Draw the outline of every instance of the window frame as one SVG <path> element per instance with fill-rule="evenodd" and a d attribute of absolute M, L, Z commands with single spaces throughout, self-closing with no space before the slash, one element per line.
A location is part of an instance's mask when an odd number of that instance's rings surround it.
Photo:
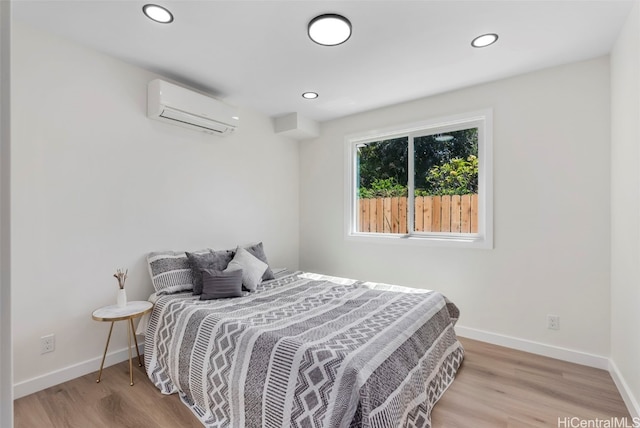
<path fill-rule="evenodd" d="M 345 136 L 345 235 L 347 240 L 365 242 L 415 244 L 420 245 L 493 249 L 493 243 L 493 128 L 493 109 L 485 109 L 452 116 L 434 118 L 423 121 L 359 133 Z M 409 198 L 407 218 L 408 222 L 406 234 L 361 232 L 357 231 L 358 217 L 357 200 L 358 170 L 357 147 L 360 145 L 395 138 L 408 137 L 408 195 L 414 195 L 415 160 L 414 139 L 422 136 L 455 131 L 478 127 L 478 233 L 424 232 L 415 232 L 415 203 Z"/>

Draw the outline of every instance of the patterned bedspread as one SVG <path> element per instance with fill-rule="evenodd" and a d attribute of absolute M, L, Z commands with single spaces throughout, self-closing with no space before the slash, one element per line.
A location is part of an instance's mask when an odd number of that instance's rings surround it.
<path fill-rule="evenodd" d="M 145 341 L 145 360 L 149 378 L 165 394 L 178 392 L 182 400 L 207 427 L 326 427 L 430 427 L 431 408 L 453 380 L 465 353 L 452 328 L 459 315 L 457 308 L 439 293 L 388 285 L 368 283 L 297 272 L 261 284 L 256 292 L 240 298 L 202 301 L 187 293 L 159 297 L 151 315 Z"/>

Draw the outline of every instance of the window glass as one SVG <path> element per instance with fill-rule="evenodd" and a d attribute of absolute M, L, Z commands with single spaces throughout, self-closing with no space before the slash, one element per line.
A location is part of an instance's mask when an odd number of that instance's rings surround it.
<path fill-rule="evenodd" d="M 439 133 L 414 138 L 414 163 L 415 215 L 414 232 L 478 233 L 478 128 L 470 128 L 456 131 Z"/>
<path fill-rule="evenodd" d="M 493 248 L 492 193 L 492 110 L 478 112 L 438 119 L 347 137 L 348 190 L 346 194 L 348 211 L 345 215 L 348 237 L 368 239 L 411 238 L 405 242 L 432 242 L 438 245 L 461 245 L 482 248 Z"/>
<path fill-rule="evenodd" d="M 407 198 L 408 172 L 408 137 L 402 137 L 357 145 L 357 203 L 358 217 L 357 232 L 407 234 L 407 218 L 408 211 Z"/>

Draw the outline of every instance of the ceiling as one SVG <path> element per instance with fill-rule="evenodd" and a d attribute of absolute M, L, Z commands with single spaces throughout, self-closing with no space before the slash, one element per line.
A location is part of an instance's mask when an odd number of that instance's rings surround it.
<path fill-rule="evenodd" d="M 207 92 L 234 105 L 251 108 L 272 116 L 296 112 L 308 118 L 323 121 L 556 65 L 597 57 L 609 52 L 635 0 L 547 0 L 527 1 L 513 0 L 491 1 L 478 0 L 404 1 L 310 1 L 306 0 L 218 1 L 214 0 L 180 1 L 16 0 L 13 4 L 14 19 L 73 40 L 182 83 Z M 324 47 L 313 43 L 306 34 L 307 23 L 321 13 L 338 13 L 347 17 L 353 24 L 352 38 L 340 46 Z M 172 24 L 158 24 L 143 16 L 142 5 L 152 2 L 167 7 L 175 16 Z M 499 33 L 500 39 L 495 45 L 477 50 L 469 45 L 474 37 L 487 32 Z M 306 91 L 315 91 L 321 95 L 316 100 L 305 100 L 300 95 Z"/>

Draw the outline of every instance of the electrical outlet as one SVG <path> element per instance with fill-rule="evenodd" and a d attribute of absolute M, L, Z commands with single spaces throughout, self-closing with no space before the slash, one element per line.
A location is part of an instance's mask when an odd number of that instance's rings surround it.
<path fill-rule="evenodd" d="M 55 350 L 55 335 L 53 334 L 49 334 L 51 335 L 42 336 L 40 342 L 41 354 L 52 352 Z"/>
<path fill-rule="evenodd" d="M 559 330 L 560 328 L 560 317 L 557 315 L 548 315 L 547 318 L 547 328 L 550 329 L 555 330 Z"/>

